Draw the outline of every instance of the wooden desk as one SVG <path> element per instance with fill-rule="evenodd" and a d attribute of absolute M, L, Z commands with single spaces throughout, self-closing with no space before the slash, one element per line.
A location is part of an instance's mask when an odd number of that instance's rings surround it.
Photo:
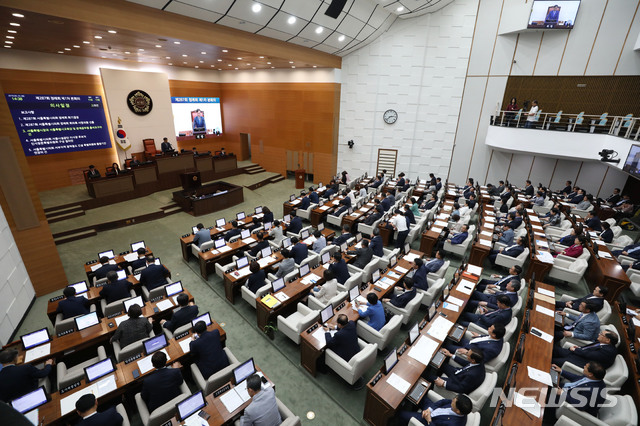
<path fill-rule="evenodd" d="M 226 172 L 237 169 L 237 157 L 233 154 L 229 154 L 231 155 L 213 157 L 213 168 L 216 173 Z"/>
<path fill-rule="evenodd" d="M 343 196 L 337 196 L 331 201 L 325 199 L 324 206 L 319 206 L 311 211 L 310 220 L 312 226 L 317 227 L 319 223 L 323 222 L 325 217 L 331 212 L 335 210 Z"/>
<path fill-rule="evenodd" d="M 84 263 L 84 269 L 87 276 L 89 286 L 93 284 L 93 278 L 95 274 L 92 268 L 99 264 L 99 259 L 95 259 L 90 263 Z M 119 265 L 121 269 L 124 269 L 123 266 L 129 263 L 124 257 L 132 253 L 129 251 L 124 252 L 124 254 L 119 254 L 114 256 L 113 260 L 115 264 Z M 151 250 L 147 246 L 145 256 L 153 254 Z"/>
<path fill-rule="evenodd" d="M 229 302 L 234 303 L 235 301 L 235 295 L 239 290 L 240 287 L 245 284 L 250 274 L 240 276 L 241 272 L 237 270 L 232 272 L 224 274 L 224 280 L 225 296 Z M 269 263 L 263 266 L 261 264 L 261 269 L 269 269 L 273 265 L 283 260 L 282 252 L 277 252 L 271 256 Z M 245 267 L 248 271 L 249 266 L 247 266 Z"/>
<path fill-rule="evenodd" d="M 253 243 L 247 244 L 240 239 L 232 243 L 227 243 L 226 246 L 231 248 L 231 250 L 224 252 L 219 252 L 216 250 L 212 250 L 205 252 L 199 252 L 198 254 L 201 276 L 207 281 L 210 270 L 215 264 L 220 262 L 224 259 L 228 259 L 239 251 L 246 249 L 258 241 L 254 233 L 249 238 L 253 239 Z"/>
<path fill-rule="evenodd" d="M 109 177 L 105 177 L 94 179 L 88 179 L 86 183 L 89 194 L 90 195 L 95 198 L 105 197 L 111 195 L 129 192 L 134 190 L 134 177 L 133 173 L 125 173 L 117 176 Z"/>
<path fill-rule="evenodd" d="M 548 245 L 549 242 L 546 237 L 544 230 L 537 229 L 533 228 L 534 236 L 529 233 L 530 249 L 530 264 L 525 275 L 526 280 L 530 280 L 534 274 L 537 282 L 544 280 L 546 276 L 553 266 L 553 263 L 546 263 L 539 260 L 536 255 L 537 254 L 542 251 L 548 252 L 550 251 L 548 247 L 544 247 L 544 243 Z M 527 216 L 530 223 L 533 226 L 541 227 L 541 223 L 536 213 L 531 210 L 527 210 L 528 214 Z M 537 241 L 543 242 L 541 244 L 537 242 Z"/>
<path fill-rule="evenodd" d="M 173 199 L 185 212 L 191 212 L 195 217 L 199 216 L 228 208 L 241 203 L 244 201 L 243 194 L 243 188 L 223 181 L 219 181 L 204 185 L 194 190 L 172 192 Z"/>
<path fill-rule="evenodd" d="M 482 265 L 487 256 L 489 255 L 492 248 L 492 242 L 493 244 L 492 236 L 483 235 L 482 232 L 487 232 L 493 234 L 495 227 L 495 222 L 490 222 L 486 220 L 489 217 L 495 218 L 495 215 L 493 211 L 493 206 L 485 206 L 489 208 L 483 210 L 483 216 L 479 221 L 478 239 L 473 243 L 469 259 L 469 263 L 476 265 Z M 488 246 L 485 242 L 491 243 Z M 485 241 L 484 245 L 481 241 Z"/>
<path fill-rule="evenodd" d="M 593 248 L 589 245 L 588 249 L 591 255 L 589 261 L 589 266 L 585 275 L 586 281 L 589 285 L 591 291 L 597 286 L 605 286 L 609 288 L 609 292 L 605 298 L 611 304 L 618 299 L 621 293 L 625 290 L 629 289 L 631 282 L 629 278 L 615 257 L 611 259 L 605 259 L 604 257 L 596 258 Z M 605 252 L 611 254 L 610 250 L 605 246 L 599 246 L 599 253 Z"/>
<path fill-rule="evenodd" d="M 180 241 L 182 254 L 184 262 L 188 262 L 192 252 L 190 247 L 193 241 L 194 237 L 193 233 L 189 233 L 184 235 L 180 237 Z M 230 222 L 226 222 L 224 226 L 219 228 L 213 227 L 210 228 L 210 235 L 213 240 L 217 239 L 224 235 L 228 230 L 232 229 L 232 226 Z M 238 227 L 244 229 L 254 225 L 253 221 L 254 219 L 254 214 L 246 217 L 242 222 L 238 222 Z"/>
<path fill-rule="evenodd" d="M 634 342 L 635 352 L 631 352 L 630 343 L 627 332 L 628 324 L 632 322 L 633 316 L 621 311 L 621 307 L 617 301 L 611 306 L 615 306 L 615 315 L 617 315 L 624 329 L 619 330 L 620 342 L 619 351 L 623 356 L 629 370 L 629 378 L 624 384 L 622 394 L 627 393 L 631 395 L 634 401 L 640 401 L 640 370 L 636 367 L 635 360 L 640 352 L 640 334 L 636 328 L 636 341 Z M 634 310 L 638 308 L 628 305 L 627 308 Z M 635 319 L 640 319 L 637 314 Z"/>

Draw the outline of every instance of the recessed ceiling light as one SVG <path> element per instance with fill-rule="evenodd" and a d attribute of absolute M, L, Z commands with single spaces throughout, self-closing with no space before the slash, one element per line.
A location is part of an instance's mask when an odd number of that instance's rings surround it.
<path fill-rule="evenodd" d="M 295 66 L 291 66 L 291 68 L 295 69 L 296 67 Z"/>
<path fill-rule="evenodd" d="M 214 67 L 213 63 L 211 66 L 210 64 L 210 67 Z"/>
<path fill-rule="evenodd" d="M 258 3 L 254 3 L 252 7 L 252 11 L 255 13 L 259 13 L 262 8 L 262 5 Z"/>
<path fill-rule="evenodd" d="M 63 51 L 58 51 L 57 53 L 61 54 L 65 53 Z M 9 48 L 12 46 L 4 46 Z"/>
<path fill-rule="evenodd" d="M 173 43 L 178 45 L 182 43 L 179 41 L 173 41 L 175 42 Z"/>
<path fill-rule="evenodd" d="M 102 36 L 99 36 L 97 35 L 93 37 L 96 39 L 102 39 Z"/>
<path fill-rule="evenodd" d="M 204 51 L 201 52 L 202 55 L 206 55 L 208 53 Z"/>
<path fill-rule="evenodd" d="M 323 32 L 324 28 L 320 26 L 318 27 L 317 27 L 315 31 L 317 34 L 321 34 Z"/>
<path fill-rule="evenodd" d="M 183 62 L 183 64 L 187 64 L 187 62 Z"/>
<path fill-rule="evenodd" d="M 240 60 L 244 59 L 241 57 L 236 58 L 239 60 Z"/>
<path fill-rule="evenodd" d="M 198 69 L 200 67 L 196 65 L 194 68 Z"/>
<path fill-rule="evenodd" d="M 237 66 L 235 69 L 236 70 L 238 70 Z"/>
<path fill-rule="evenodd" d="M 165 59 L 172 59 L 168 56 L 166 56 Z"/>
<path fill-rule="evenodd" d="M 106 56 L 101 56 L 101 58 L 106 59 Z"/>
<path fill-rule="evenodd" d="M 160 48 L 163 46 L 159 45 L 155 45 L 156 48 Z"/>
<path fill-rule="evenodd" d="M 7 29 L 7 32 L 15 34 L 17 33 L 17 31 L 9 29 L 8 31 Z"/>
<path fill-rule="evenodd" d="M 205 62 L 201 60 L 201 61 L 198 62 L 203 63 Z"/>
<path fill-rule="evenodd" d="M 188 55 L 187 54 L 183 54 L 182 57 L 187 57 Z"/>
<path fill-rule="evenodd" d="M 222 50 L 223 53 L 227 53 L 229 51 L 225 49 Z"/>
<path fill-rule="evenodd" d="M 168 63 L 169 66 L 170 64 L 170 66 L 174 64 L 170 63 Z"/>
<path fill-rule="evenodd" d="M 72 49 L 68 48 L 64 48 L 65 51 L 69 51 Z"/>
<path fill-rule="evenodd" d="M 276 67 L 272 66 L 271 69 L 274 69 Z"/>
<path fill-rule="evenodd" d="M 115 56 L 118 54 L 114 52 L 111 54 Z"/>
<path fill-rule="evenodd" d="M 80 46 L 78 45 L 73 45 L 74 48 L 80 48 Z"/>
<path fill-rule="evenodd" d="M 222 59 L 219 59 L 216 61 L 221 62 L 222 62 Z"/>
<path fill-rule="evenodd" d="M 83 41 L 83 44 L 90 44 L 90 41 Z"/>
<path fill-rule="evenodd" d="M 114 30 L 108 30 L 108 32 L 112 34 L 116 34 L 117 32 Z"/>
<path fill-rule="evenodd" d="M 24 15 L 23 15 L 19 13 L 13 13 L 12 16 L 20 18 L 24 18 Z"/>
<path fill-rule="evenodd" d="M 233 64 L 228 64 L 229 67 L 233 66 L 231 65 Z"/>
<path fill-rule="evenodd" d="M 140 52 L 144 52 L 144 49 L 142 48 L 139 49 Z"/>
<path fill-rule="evenodd" d="M 13 39 L 16 37 L 12 36 L 8 36 L 7 34 L 6 38 L 9 39 Z"/>
<path fill-rule="evenodd" d="M 314 64 L 313 68 L 317 68 L 316 64 L 315 66 Z"/>
<path fill-rule="evenodd" d="M 5 41 L 6 44 L 13 44 L 13 41 Z M 70 50 L 69 48 L 68 50 Z"/>
<path fill-rule="evenodd" d="M 257 67 L 253 67 L 251 68 L 255 70 L 256 68 Z"/>
<path fill-rule="evenodd" d="M 10 25 L 15 27 L 19 27 L 21 25 L 18 23 L 10 23 Z"/>
<path fill-rule="evenodd" d="M 266 63 L 270 65 L 271 63 L 272 62 L 268 62 Z"/>
<path fill-rule="evenodd" d="M 290 64 L 293 64 L 295 62 L 293 61 L 289 61 Z"/>
<path fill-rule="evenodd" d="M 306 416 L 309 420 L 313 420 L 315 417 L 315 413 L 313 411 L 309 411 Z"/>
<path fill-rule="evenodd" d="M 289 25 L 290 24 L 294 24 L 296 22 L 297 18 L 293 16 L 290 16 L 287 21 Z"/>
<path fill-rule="evenodd" d="M 396 10 L 398 11 L 396 12 L 401 12 L 405 9 L 404 8 L 403 6 L 399 6 Z"/>
<path fill-rule="evenodd" d="M 5 48 L 10 48 L 13 46 L 8 45 L 4 45 Z M 64 53 L 62 52 L 57 52 L 60 53 Z"/>
<path fill-rule="evenodd" d="M 338 41 L 340 42 L 343 42 L 345 39 L 345 35 L 341 35 L 338 37 Z"/>
<path fill-rule="evenodd" d="M 263 59 L 264 59 L 264 56 L 261 56 L 258 58 Z"/>
<path fill-rule="evenodd" d="M 249 66 L 252 64 L 248 63 L 245 65 Z"/>

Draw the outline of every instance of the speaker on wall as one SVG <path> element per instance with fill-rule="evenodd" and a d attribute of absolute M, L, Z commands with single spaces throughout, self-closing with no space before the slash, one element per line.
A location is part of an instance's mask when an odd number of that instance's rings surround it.
<path fill-rule="evenodd" d="M 332 0 L 331 3 L 327 9 L 325 13 L 325 15 L 329 16 L 335 19 L 337 19 L 346 4 L 346 0 Z"/>

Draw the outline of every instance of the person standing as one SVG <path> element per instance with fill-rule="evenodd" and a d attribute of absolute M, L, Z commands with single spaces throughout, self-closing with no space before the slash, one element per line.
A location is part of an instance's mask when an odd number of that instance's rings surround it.
<path fill-rule="evenodd" d="M 536 120 L 536 113 L 537 115 L 539 109 L 537 100 L 532 101 L 532 106 L 530 110 L 527 114 L 526 122 L 525 124 L 525 128 L 532 128 Z"/>

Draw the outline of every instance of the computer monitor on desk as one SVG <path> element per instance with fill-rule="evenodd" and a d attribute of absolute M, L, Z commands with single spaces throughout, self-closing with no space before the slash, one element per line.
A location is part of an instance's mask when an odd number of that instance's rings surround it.
<path fill-rule="evenodd" d="M 250 237 L 251 233 L 251 231 L 247 229 L 241 231 L 241 239 L 245 239 Z"/>
<path fill-rule="evenodd" d="M 243 381 L 256 372 L 254 363 L 253 358 L 251 358 L 242 364 L 238 367 L 233 370 L 234 383 L 237 385 Z"/>
<path fill-rule="evenodd" d="M 98 259 L 101 259 L 102 257 L 106 257 L 110 259 L 112 259 L 116 256 L 115 255 L 113 250 L 109 250 L 102 252 L 98 253 Z"/>
<path fill-rule="evenodd" d="M 225 218 L 221 218 L 216 220 L 216 226 L 217 228 L 224 227 L 226 225 L 226 221 Z"/>
<path fill-rule="evenodd" d="M 219 238 L 214 241 L 214 245 L 215 249 L 218 249 L 226 245 L 226 240 L 225 242 L 224 238 Z"/>
<path fill-rule="evenodd" d="M 17 411 L 23 414 L 28 412 L 48 402 L 49 399 L 44 387 L 40 387 L 35 390 L 17 398 L 11 401 L 11 406 Z"/>
<path fill-rule="evenodd" d="M 330 262 L 331 258 L 331 255 L 329 251 L 322 253 L 321 260 L 322 264 L 326 264 Z"/>
<path fill-rule="evenodd" d="M 331 304 L 330 304 L 322 310 L 320 314 L 321 316 L 321 323 L 324 324 L 331 319 L 334 315 L 333 305 Z"/>
<path fill-rule="evenodd" d="M 247 256 L 245 256 L 236 260 L 236 269 L 239 270 L 247 266 L 248 266 L 249 262 Z"/>
<path fill-rule="evenodd" d="M 356 298 L 360 295 L 359 287 L 360 286 L 356 285 L 350 289 L 349 292 L 349 300 L 350 302 L 354 302 Z"/>
<path fill-rule="evenodd" d="M 397 348 L 394 347 L 389 354 L 385 357 L 384 364 L 384 374 L 389 374 L 393 367 L 397 364 L 398 360 L 397 355 Z"/>
<path fill-rule="evenodd" d="M 122 280 L 126 279 L 127 275 L 126 276 L 126 271 L 122 270 L 119 270 L 115 272 L 117 272 L 117 276 L 118 280 Z"/>
<path fill-rule="evenodd" d="M 47 327 L 39 330 L 21 336 L 22 343 L 25 350 L 27 350 L 34 347 L 48 342 L 51 340 L 49 334 Z"/>
<path fill-rule="evenodd" d="M 262 214 L 263 208 L 260 206 L 258 206 L 254 208 L 254 211 L 256 215 L 261 214 Z"/>
<path fill-rule="evenodd" d="M 146 246 L 144 241 L 140 241 L 138 242 L 132 243 L 130 244 L 131 248 L 131 252 L 134 253 L 140 248 L 145 248 L 146 250 Z"/>
<path fill-rule="evenodd" d="M 291 239 L 289 237 L 282 239 L 282 246 L 283 248 L 287 248 L 291 246 Z"/>
<path fill-rule="evenodd" d="M 69 287 L 73 287 L 76 291 L 76 296 L 80 295 L 87 292 L 88 291 L 88 287 L 86 281 L 79 281 L 81 282 L 74 283 L 69 285 Z"/>
<path fill-rule="evenodd" d="M 246 217 L 245 212 L 240 212 L 236 214 L 236 219 L 239 221 L 241 221 L 245 219 Z"/>
<path fill-rule="evenodd" d="M 124 311 L 127 312 L 132 305 L 136 304 L 142 308 L 142 306 L 143 308 L 145 303 L 143 301 L 142 296 L 135 296 L 137 297 L 130 298 L 123 301 L 123 303 Z"/>
<path fill-rule="evenodd" d="M 176 404 L 176 409 L 178 413 L 179 420 L 183 421 L 200 410 L 206 406 L 206 403 L 202 391 L 200 391 Z"/>
<path fill-rule="evenodd" d="M 264 258 L 272 255 L 272 250 L 271 246 L 269 246 L 264 248 L 261 251 L 261 257 Z"/>
<path fill-rule="evenodd" d="M 165 334 L 161 334 L 157 336 L 143 341 L 144 349 L 146 355 L 150 355 L 157 351 L 162 349 L 168 346 L 168 343 Z"/>
<path fill-rule="evenodd" d="M 310 272 L 310 268 L 308 263 L 301 266 L 300 266 L 299 270 L 299 274 L 301 278 L 308 274 Z"/>
<path fill-rule="evenodd" d="M 275 293 L 279 291 L 285 287 L 284 279 L 283 278 L 279 278 L 277 279 L 271 283 L 273 293 Z"/>
<path fill-rule="evenodd" d="M 80 331 L 98 324 L 101 322 L 98 317 L 97 312 L 91 312 L 91 313 L 84 315 L 79 316 L 74 319 L 75 321 L 77 330 Z"/>
<path fill-rule="evenodd" d="M 88 383 L 89 383 L 115 371 L 112 359 L 108 358 L 92 365 L 84 368 L 86 379 Z"/>
<path fill-rule="evenodd" d="M 167 297 L 170 297 L 183 291 L 184 290 L 180 280 L 165 286 L 165 290 Z"/>
<path fill-rule="evenodd" d="M 418 323 L 416 323 L 409 332 L 409 345 L 412 345 L 418 337 L 420 333 L 419 327 Z"/>
<path fill-rule="evenodd" d="M 201 315 L 197 317 L 191 321 L 193 327 L 196 323 L 200 321 L 204 321 L 207 327 L 212 324 L 212 322 L 209 311 L 206 313 Z"/>

